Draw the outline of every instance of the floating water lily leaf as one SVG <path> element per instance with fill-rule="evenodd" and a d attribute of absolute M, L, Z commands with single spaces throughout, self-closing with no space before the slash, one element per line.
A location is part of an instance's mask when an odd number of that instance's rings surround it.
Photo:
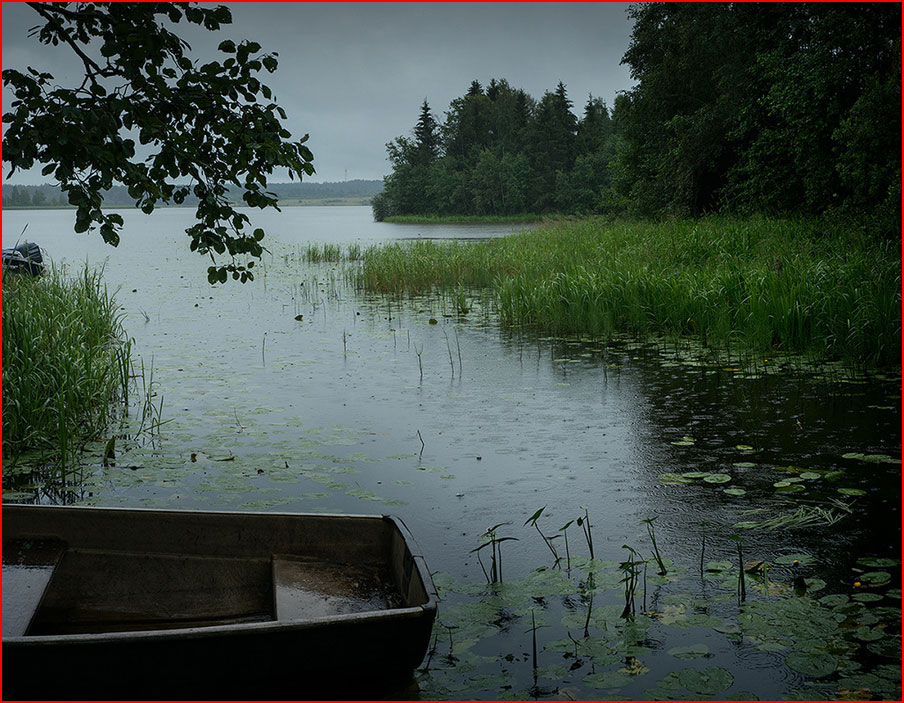
<path fill-rule="evenodd" d="M 820 474 L 813 472 L 802 472 L 799 477 L 805 480 L 815 480 L 821 478 Z"/>
<path fill-rule="evenodd" d="M 692 479 L 683 476 L 676 473 L 662 473 L 659 477 L 662 482 L 667 485 L 676 485 L 693 483 Z"/>
<path fill-rule="evenodd" d="M 786 486 L 777 487 L 776 490 L 777 493 L 787 493 L 800 492 L 805 490 L 804 486 L 797 483 L 793 483 L 789 481 Z"/>
<path fill-rule="evenodd" d="M 754 450 L 754 447 L 750 445 L 741 444 L 737 444 L 739 445 L 736 445 L 736 449 L 744 451 L 749 451 Z"/>
<path fill-rule="evenodd" d="M 867 649 L 874 654 L 885 657 L 889 657 L 898 660 L 900 663 L 902 645 L 900 636 L 893 637 L 889 636 L 877 641 L 867 644 Z"/>
<path fill-rule="evenodd" d="M 819 599 L 819 602 L 830 607 L 833 607 L 845 604 L 850 600 L 846 594 L 830 594 L 832 595 L 825 596 Z"/>
<path fill-rule="evenodd" d="M 882 595 L 875 593 L 869 593 L 866 592 L 862 593 L 858 593 L 851 596 L 852 599 L 859 602 L 876 602 L 882 600 Z"/>
<path fill-rule="evenodd" d="M 756 464 L 752 462 L 737 462 L 732 465 L 735 467 L 744 469 L 755 468 Z"/>
<path fill-rule="evenodd" d="M 730 672 L 720 667 L 708 667 L 702 670 L 689 668 L 681 670 L 676 676 L 681 686 L 695 693 L 706 695 L 713 695 L 729 688 L 734 683 L 734 677 Z"/>
<path fill-rule="evenodd" d="M 779 488 L 788 487 L 792 485 L 791 481 L 783 480 L 782 481 L 774 482 L 773 485 L 775 488 Z"/>
<path fill-rule="evenodd" d="M 805 581 L 808 593 L 814 593 L 819 591 L 826 587 L 826 583 L 824 580 L 816 578 L 806 578 Z"/>
<path fill-rule="evenodd" d="M 607 689 L 623 687 L 632 682 L 633 678 L 630 674 L 617 671 L 589 675 L 584 677 L 583 682 L 588 686 L 594 688 Z"/>
<path fill-rule="evenodd" d="M 876 586 L 882 585 L 888 583 L 891 579 L 890 573 L 883 571 L 877 571 L 875 572 L 868 572 L 863 574 L 859 577 L 860 581 L 868 583 L 871 585 Z"/>
<path fill-rule="evenodd" d="M 704 479 L 712 474 L 709 472 L 703 472 L 694 471 L 690 472 L 684 472 L 681 476 L 688 479 Z"/>
<path fill-rule="evenodd" d="M 856 488 L 838 488 L 837 491 L 843 495 L 854 496 L 859 496 L 866 495 L 867 492 L 865 490 Z"/>
<path fill-rule="evenodd" d="M 705 644 L 697 644 L 680 647 L 675 647 L 668 650 L 668 654 L 680 659 L 694 659 L 707 656 L 710 650 Z"/>
<path fill-rule="evenodd" d="M 900 459 L 897 459 L 885 454 L 867 454 L 856 452 L 843 454 L 841 458 L 858 460 L 873 463 L 892 463 L 899 464 L 901 463 Z"/>
<path fill-rule="evenodd" d="M 837 668 L 838 663 L 835 657 L 826 653 L 812 652 L 791 652 L 785 658 L 785 662 L 788 667 L 796 672 L 815 677 L 824 677 L 834 672 Z"/>
<path fill-rule="evenodd" d="M 857 560 L 857 563 L 863 566 L 877 568 L 890 567 L 899 565 L 901 561 L 897 559 L 874 557 L 864 557 Z"/>
<path fill-rule="evenodd" d="M 737 496 L 745 495 L 748 492 L 744 489 L 738 488 L 727 488 L 722 491 L 728 495 Z"/>
<path fill-rule="evenodd" d="M 861 626 L 853 631 L 853 636 L 859 640 L 867 642 L 873 642 L 882 639 L 885 635 L 884 630 L 880 627 L 871 628 L 867 626 Z"/>
<path fill-rule="evenodd" d="M 891 589 L 887 591 L 886 595 L 891 598 L 900 599 L 902 598 L 902 589 Z"/>
<path fill-rule="evenodd" d="M 704 477 L 704 482 L 717 484 L 726 483 L 731 481 L 731 476 L 726 474 L 719 473 L 715 473 L 708 476 Z"/>
<path fill-rule="evenodd" d="M 711 561 L 707 563 L 706 570 L 710 572 L 721 572 L 730 571 L 733 567 L 733 562 L 725 560 L 723 561 Z"/>
<path fill-rule="evenodd" d="M 675 441 L 671 442 L 672 445 L 679 446 L 692 446 L 696 443 L 692 440 L 688 441 L 689 440 L 678 440 L 680 441 Z"/>

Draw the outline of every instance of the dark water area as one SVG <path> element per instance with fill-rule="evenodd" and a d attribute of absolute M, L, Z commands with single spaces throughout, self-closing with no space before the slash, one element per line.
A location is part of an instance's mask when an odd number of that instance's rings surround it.
<path fill-rule="evenodd" d="M 4 500 L 144 507 L 397 514 L 405 521 L 424 553 L 442 596 L 436 640 L 414 687 L 394 694 L 428 698 L 565 698 L 590 699 L 838 697 L 840 690 L 866 691 L 860 697 L 894 698 L 901 682 L 886 668 L 900 661 L 900 369 L 855 376 L 838 365 L 784 372 L 782 359 L 756 359 L 760 374 L 731 359 L 708 360 L 687 343 L 557 338 L 500 327 L 488 301 L 474 290 L 465 316 L 443 295 L 413 299 L 373 296 L 355 290 L 343 265 L 307 265 L 300 254 L 308 242 L 368 244 L 416 237 L 481 238 L 506 235 L 513 227 L 373 224 L 368 208 L 291 208 L 260 223 L 272 234 L 255 283 L 211 287 L 206 282 L 206 261 L 188 252 L 182 229 L 190 223 L 191 210 L 166 210 L 148 218 L 129 210 L 120 249 L 72 233 L 67 211 L 4 212 L 3 246 L 12 245 L 24 227 L 50 258 L 77 271 L 85 260 L 98 267 L 124 309 L 126 330 L 135 339 L 136 361 L 150 371 L 164 423 L 155 434 L 127 430 L 118 442 L 115 466 L 102 466 L 103 442 L 91 443 L 85 467 L 64 485 L 31 473 L 26 466 L 4 467 Z M 504 571 L 502 584 L 487 584 L 490 547 L 475 551 L 498 524 Z M 636 570 L 633 618 L 624 618 L 627 546 L 648 562 Z M 745 562 L 767 562 L 746 577 L 747 603 L 738 606 L 738 537 Z M 595 562 L 591 556 L 578 517 L 589 517 Z M 668 572 L 657 576 L 650 527 Z M 794 597 L 795 577 L 807 579 L 808 596 Z M 528 520 L 543 507 L 536 526 L 552 540 L 552 550 Z M 825 624 L 819 632 L 805 632 L 807 622 Z"/>

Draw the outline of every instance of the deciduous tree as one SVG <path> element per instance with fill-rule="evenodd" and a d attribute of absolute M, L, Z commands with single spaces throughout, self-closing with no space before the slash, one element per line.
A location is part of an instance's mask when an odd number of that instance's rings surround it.
<path fill-rule="evenodd" d="M 312 153 L 305 144 L 307 135 L 296 141 L 285 127 L 286 113 L 274 100 L 271 89 L 258 78 L 261 71 L 274 72 L 278 65 L 276 53 L 265 53 L 257 42 L 224 40 L 217 47 L 223 59 L 201 63 L 191 58 L 189 45 L 169 27 L 182 21 L 215 31 L 232 22 L 229 9 L 188 3 L 28 3 L 41 21 L 35 33 L 41 44 L 68 47 L 84 70 L 79 83 L 62 87 L 51 74 L 29 67 L 24 70 L 3 69 L 3 81 L 15 97 L 3 119 L 7 126 L 3 139 L 3 160 L 11 167 L 9 173 L 43 164 L 43 175 L 53 175 L 76 210 L 75 231 L 82 232 L 98 228 L 105 242 L 118 245 L 123 218 L 103 210 L 103 193 L 117 183 L 124 185 L 139 208 L 149 214 L 161 203 L 182 203 L 190 193 L 197 197 L 196 223 L 187 229 L 191 249 L 212 258 L 207 277 L 211 283 L 251 279 L 254 258 L 261 256 L 264 231 L 250 228 L 250 219 L 229 201 L 237 189 L 245 205 L 258 208 L 277 207 L 277 197 L 267 190 L 269 177 L 277 169 L 286 169 L 291 178 L 314 174 Z"/>

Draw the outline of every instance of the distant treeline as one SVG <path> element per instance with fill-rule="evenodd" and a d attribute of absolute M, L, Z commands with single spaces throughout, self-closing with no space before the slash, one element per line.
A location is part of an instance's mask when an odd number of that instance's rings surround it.
<path fill-rule="evenodd" d="M 871 214 L 888 234 L 899 232 L 901 179 L 901 6 L 881 3 L 732 3 L 728 4 L 659 3 L 638 5 L 629 10 L 635 24 L 624 60 L 638 84 L 617 96 L 611 109 L 592 95 L 577 118 L 562 82 L 538 101 L 501 79 L 484 86 L 475 80 L 465 95 L 452 101 L 441 125 L 425 100 L 412 135 L 387 144 L 392 171 L 372 205 L 376 219 L 405 214 L 474 215 L 531 212 L 600 213 L 621 212 L 640 216 L 693 215 L 719 211 L 810 214 L 831 213 Z"/>
<path fill-rule="evenodd" d="M 383 185 L 380 180 L 353 180 L 344 182 L 324 183 L 271 183 L 268 189 L 282 200 L 292 201 L 323 200 L 353 198 L 369 198 L 382 191 Z M 2 188 L 2 201 L 4 206 L 37 207 L 69 207 L 68 202 L 58 186 L 52 184 L 12 186 L 4 184 Z M 135 207 L 134 199 L 130 198 L 125 187 L 116 186 L 104 194 L 104 204 L 109 207 Z M 192 206 L 197 204 L 197 198 L 189 195 L 184 202 L 183 206 Z"/>

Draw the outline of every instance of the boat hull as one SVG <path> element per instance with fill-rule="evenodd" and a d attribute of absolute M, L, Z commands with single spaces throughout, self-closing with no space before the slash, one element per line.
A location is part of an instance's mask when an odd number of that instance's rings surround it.
<path fill-rule="evenodd" d="M 389 516 L 376 517 L 108 509 L 9 505 L 3 508 L 4 586 L 39 548 L 58 554 L 36 606 L 4 590 L 4 616 L 30 606 L 35 610 L 22 631 L 3 631 L 3 698 L 347 698 L 355 681 L 372 693 L 388 683 L 407 680 L 426 654 L 436 610 L 435 592 L 424 562 L 404 524 Z"/>

